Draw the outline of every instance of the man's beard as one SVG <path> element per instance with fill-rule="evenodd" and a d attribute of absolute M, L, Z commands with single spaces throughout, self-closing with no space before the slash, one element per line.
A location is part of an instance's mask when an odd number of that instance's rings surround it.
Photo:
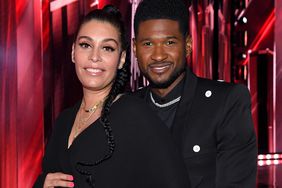
<path fill-rule="evenodd" d="M 164 89 L 169 87 L 184 71 L 185 73 L 186 67 L 187 66 L 184 66 L 174 71 L 170 77 L 166 80 L 162 82 L 156 82 L 152 80 L 148 74 L 146 74 L 144 75 L 147 80 L 149 81 L 150 85 L 150 87 L 160 89 Z"/>

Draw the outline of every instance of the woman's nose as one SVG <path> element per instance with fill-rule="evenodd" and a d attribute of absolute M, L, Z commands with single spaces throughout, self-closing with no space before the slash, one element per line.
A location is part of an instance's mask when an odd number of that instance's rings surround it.
<path fill-rule="evenodd" d="M 95 48 L 93 48 L 92 52 L 89 57 L 89 61 L 90 60 L 93 62 L 97 62 L 101 60 L 100 52 L 99 49 Z"/>

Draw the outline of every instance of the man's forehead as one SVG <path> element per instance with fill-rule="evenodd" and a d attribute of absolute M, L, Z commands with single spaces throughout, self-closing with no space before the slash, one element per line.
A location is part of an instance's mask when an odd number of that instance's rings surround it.
<path fill-rule="evenodd" d="M 173 35 L 159 34 L 152 34 L 150 35 L 139 35 L 139 40 L 161 40 L 176 39 L 180 39 L 179 35 L 175 36 L 177 35 Z"/>
<path fill-rule="evenodd" d="M 153 20 L 149 20 L 141 22 L 138 29 L 138 35 L 145 37 L 163 38 L 163 37 L 167 38 L 168 37 L 176 37 L 181 34 L 179 29 L 179 25 L 177 21 L 166 19 L 151 19 Z"/>
<path fill-rule="evenodd" d="M 148 19 L 150 20 L 146 20 L 141 22 L 140 21 L 139 28 L 141 27 L 156 28 L 172 28 L 170 27 L 166 27 L 169 26 L 173 26 L 177 27 L 176 30 L 179 26 L 179 25 L 178 21 L 169 19 Z"/>

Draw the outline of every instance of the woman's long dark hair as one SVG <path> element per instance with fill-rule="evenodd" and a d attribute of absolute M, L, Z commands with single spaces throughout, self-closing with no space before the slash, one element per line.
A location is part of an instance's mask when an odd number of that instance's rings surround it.
<path fill-rule="evenodd" d="M 77 168 L 78 172 L 82 174 L 87 176 L 87 181 L 90 186 L 94 188 L 94 180 L 91 173 L 83 167 L 91 167 L 96 166 L 107 160 L 112 157 L 113 153 L 115 149 L 115 142 L 111 126 L 110 127 L 109 115 L 111 106 L 118 95 L 124 91 L 128 82 L 130 75 L 130 68 L 129 70 L 130 62 L 128 57 L 126 60 L 122 68 L 117 70 L 117 73 L 111 89 L 104 103 L 101 114 L 100 121 L 102 123 L 107 139 L 108 150 L 106 154 L 102 158 L 98 160 L 93 163 L 85 162 L 77 162 Z M 103 21 L 109 23 L 115 27 L 119 31 L 122 51 L 126 51 L 128 46 L 124 24 L 121 18 L 121 14 L 117 8 L 111 5 L 107 5 L 102 9 L 97 9 L 92 11 L 87 14 L 83 20 L 79 29 L 83 24 L 88 22 L 92 20 L 96 20 Z"/>

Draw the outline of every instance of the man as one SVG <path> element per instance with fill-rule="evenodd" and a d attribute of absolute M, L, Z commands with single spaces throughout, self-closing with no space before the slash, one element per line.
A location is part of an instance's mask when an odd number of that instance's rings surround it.
<path fill-rule="evenodd" d="M 134 42 L 134 52 L 137 58 L 140 70 L 149 81 L 150 85 L 136 92 L 136 94 L 142 98 L 155 110 L 157 114 L 166 124 L 170 130 L 180 151 L 183 156 L 189 174 L 192 187 L 203 188 L 225 188 L 230 187 L 251 188 L 255 187 L 256 178 L 257 156 L 257 152 L 256 139 L 252 122 L 250 110 L 250 99 L 248 91 L 245 86 L 232 84 L 204 79 L 196 76 L 187 68 L 186 56 L 190 55 L 191 42 L 188 32 L 188 14 L 187 9 L 181 0 L 143 0 L 138 6 L 134 20 L 135 37 Z"/>

